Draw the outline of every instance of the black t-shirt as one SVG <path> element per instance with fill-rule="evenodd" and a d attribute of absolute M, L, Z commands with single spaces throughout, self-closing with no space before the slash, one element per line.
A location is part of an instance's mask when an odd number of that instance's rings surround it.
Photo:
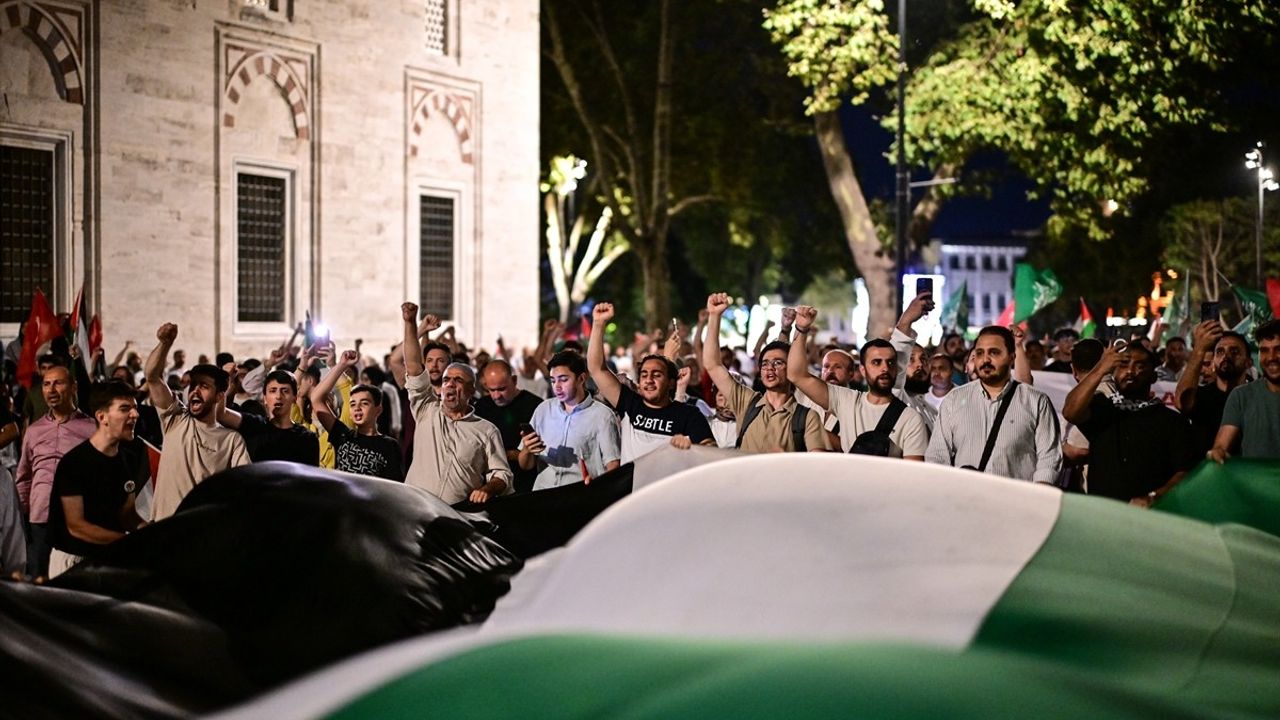
<path fill-rule="evenodd" d="M 129 497 L 136 494 L 149 478 L 149 467 L 145 447 L 136 439 L 130 443 L 121 443 L 116 456 L 109 456 L 102 453 L 87 440 L 66 453 L 57 464 L 49 509 L 49 530 L 53 547 L 68 553 L 81 556 L 90 556 L 102 546 L 72 537 L 67 528 L 61 498 L 79 496 L 83 498 L 83 512 L 85 520 L 95 525 L 119 532 L 125 531 L 122 521 L 122 511 Z"/>
<path fill-rule="evenodd" d="M 510 451 L 518 449 L 520 441 L 519 424 L 529 423 L 535 411 L 542 401 L 538 396 L 522 389 L 507 406 L 498 406 L 488 395 L 475 402 L 474 410 L 477 416 L 494 424 L 499 430 L 505 450 Z M 537 470 L 522 470 L 517 463 L 511 462 L 514 479 L 514 491 L 521 492 L 531 490 L 537 474 Z"/>
<path fill-rule="evenodd" d="M 360 434 L 340 422 L 335 422 L 328 434 L 329 440 L 335 451 L 335 468 L 340 471 L 403 482 L 404 476 L 401 464 L 401 447 L 395 439 L 381 434 L 372 436 Z"/>
<path fill-rule="evenodd" d="M 1190 469 L 1197 461 L 1190 425 L 1183 416 L 1163 405 L 1153 405 L 1137 410 L 1120 410 L 1105 396 L 1095 395 L 1090 404 L 1091 418 L 1079 427 L 1090 443 L 1088 493 L 1125 501 L 1142 496 L 1165 485 L 1175 473 Z"/>
<path fill-rule="evenodd" d="M 1188 416 L 1190 420 L 1196 445 L 1197 455 L 1203 456 L 1211 449 L 1221 424 L 1227 398 L 1230 393 L 1220 390 L 1215 382 L 1195 389 L 1195 399 L 1193 407 Z"/>
<path fill-rule="evenodd" d="M 278 428 L 261 417 L 251 413 L 243 413 L 241 417 L 239 432 L 243 436 L 247 450 L 253 462 L 258 462 L 274 460 L 289 461 L 312 466 L 319 466 L 319 448 L 318 437 L 304 427 L 296 424 L 287 429 Z"/>
<path fill-rule="evenodd" d="M 664 444 L 668 444 L 674 435 L 687 435 L 695 445 L 713 437 L 707 420 L 697 408 L 686 404 L 673 402 L 661 408 L 650 408 L 635 391 L 623 386 L 620 391 L 616 412 L 624 418 L 621 428 L 622 453 L 624 462 L 629 462 Z"/>

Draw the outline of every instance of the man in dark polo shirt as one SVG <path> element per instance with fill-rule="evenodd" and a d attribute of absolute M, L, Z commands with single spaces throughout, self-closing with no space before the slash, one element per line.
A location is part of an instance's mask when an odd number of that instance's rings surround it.
<path fill-rule="evenodd" d="M 1179 411 L 1190 420 L 1193 430 L 1196 454 L 1201 457 L 1212 447 L 1220 426 L 1228 396 L 1234 388 L 1244 383 L 1251 359 L 1247 340 L 1240 334 L 1223 330 L 1218 320 L 1208 320 L 1197 325 L 1193 332 L 1193 347 L 1187 363 L 1188 370 L 1182 374 L 1175 391 L 1175 403 Z M 1213 381 L 1203 385 L 1199 384 L 1200 376 L 1198 370 L 1206 357 L 1212 357 Z"/>
<path fill-rule="evenodd" d="M 244 439 L 247 450 L 253 462 L 274 460 L 289 461 L 318 467 L 320 450 L 317 435 L 292 420 L 291 411 L 297 400 L 298 386 L 294 375 L 282 370 L 274 370 L 266 375 L 262 401 L 268 413 L 267 419 L 248 412 L 243 413 L 225 408 L 220 409 L 218 419 L 221 424 L 238 431 Z M 192 369 L 193 373 L 204 366 L 198 365 Z"/>
<path fill-rule="evenodd" d="M 482 396 L 473 406 L 477 416 L 494 424 L 499 430 L 508 461 L 514 473 L 514 490 L 519 493 L 531 490 L 537 475 L 537 470 L 523 470 L 518 462 L 521 437 L 520 426 L 530 423 L 532 416 L 542 401 L 536 394 L 518 388 L 511 365 L 502 359 L 491 359 L 481 373 Z"/>
<path fill-rule="evenodd" d="M 1145 506 L 1176 483 L 1197 460 L 1189 423 L 1185 418 L 1151 396 L 1151 386 L 1155 382 L 1157 361 L 1153 352 L 1139 342 L 1120 348 L 1112 346 L 1105 349 L 1101 358 L 1068 395 L 1063 408 L 1063 417 L 1078 426 L 1089 441 L 1090 451 L 1088 493 Z M 1108 374 L 1113 375 L 1117 392 L 1110 395 L 1097 393 L 1099 385 Z"/>

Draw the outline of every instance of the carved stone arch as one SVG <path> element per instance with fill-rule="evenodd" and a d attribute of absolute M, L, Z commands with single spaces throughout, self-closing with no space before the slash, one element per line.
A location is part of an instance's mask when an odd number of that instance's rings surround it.
<path fill-rule="evenodd" d="M 411 157 L 417 157 L 419 153 L 418 145 L 422 129 L 433 113 L 441 113 L 451 124 L 458 139 L 461 159 L 464 164 L 473 164 L 474 157 L 472 120 L 469 114 L 464 108 L 462 102 L 452 94 L 434 91 L 423 97 L 411 115 L 412 120 L 409 153 Z"/>
<path fill-rule="evenodd" d="M 0 35 L 15 29 L 23 32 L 36 43 L 49 64 L 60 97 L 68 103 L 84 105 L 83 65 L 78 46 L 78 38 L 74 37 L 56 16 L 33 4 L 22 0 L 13 0 L 9 2 L 0 2 Z"/>
<path fill-rule="evenodd" d="M 290 107 L 297 139 L 310 140 L 310 111 L 307 87 L 293 68 L 270 51 L 263 50 L 245 56 L 228 74 L 224 89 L 225 102 L 222 123 L 224 127 L 231 128 L 235 127 L 238 104 L 249 84 L 259 77 L 265 76 L 275 84 Z"/>

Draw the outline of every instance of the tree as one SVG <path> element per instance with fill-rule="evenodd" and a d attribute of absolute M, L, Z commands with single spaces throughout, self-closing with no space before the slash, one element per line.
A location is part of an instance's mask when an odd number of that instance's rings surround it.
<path fill-rule="evenodd" d="M 1221 300 L 1232 285 L 1252 286 L 1255 264 L 1256 200 L 1251 198 L 1229 198 L 1222 200 L 1203 200 L 1186 203 L 1170 208 L 1161 224 L 1161 232 L 1165 239 L 1165 248 L 1162 259 L 1166 266 L 1181 272 L 1191 271 L 1192 277 L 1192 302 Z M 1267 209 L 1263 251 L 1264 268 L 1277 268 L 1280 261 L 1280 209 Z"/>
<path fill-rule="evenodd" d="M 581 305 L 596 282 L 613 263 L 629 251 L 630 246 L 623 234 L 611 230 L 612 209 L 605 205 L 594 224 L 585 251 L 578 253 L 588 214 L 581 212 L 570 218 L 571 200 L 575 197 L 579 182 L 586 177 L 586 162 L 571 155 L 554 157 L 550 165 L 547 181 L 542 184 L 546 222 L 547 255 L 561 323 L 568 323 L 573 307 Z"/>
<path fill-rule="evenodd" d="M 962 24 L 934 47 L 909 78 L 906 111 L 909 161 L 936 176 L 949 177 L 979 151 L 998 149 L 1051 201 L 1050 235 L 1079 231 L 1094 241 L 1111 237 L 1114 214 L 1121 214 L 1146 191 L 1151 148 L 1176 130 L 1192 126 L 1219 127 L 1215 75 L 1240 49 L 1245 37 L 1273 28 L 1277 21 L 1261 4 L 1242 0 L 1190 4 L 1175 0 L 1085 0 L 1069 3 L 1058 0 L 973 0 L 979 16 Z M 888 20 L 882 0 L 782 0 L 765 18 L 795 75 L 811 90 L 807 109 L 813 114 L 833 194 L 844 218 L 849 244 L 876 304 L 892 293 L 893 261 L 874 232 L 834 112 L 846 97 L 858 105 L 893 78 L 896 38 L 887 32 Z M 919 239 L 946 197 L 972 187 L 935 187 L 914 208 L 910 236 Z M 873 326 L 882 325 L 891 309 L 873 317 Z"/>
<path fill-rule="evenodd" d="M 654 326 L 670 315 L 670 291 L 667 261 L 668 234 L 674 217 L 693 205 L 713 198 L 706 193 L 673 198 L 671 178 L 672 152 L 671 134 L 674 117 L 672 91 L 677 30 L 671 21 L 671 0 L 658 0 L 656 54 L 651 94 L 639 98 L 634 75 L 624 72 L 602 11 L 596 1 L 576 4 L 576 16 L 592 46 L 584 55 L 579 46 L 571 46 L 562 26 L 560 7 L 572 4 L 565 0 L 543 0 L 542 23 L 548 32 L 548 53 L 590 144 L 591 155 L 600 167 L 598 178 L 605 202 L 640 263 L 644 293 L 644 314 L 647 326 Z M 592 97 L 580 77 L 587 72 L 605 72 L 613 92 Z M 648 109 L 648 133 L 642 132 L 641 109 Z"/>

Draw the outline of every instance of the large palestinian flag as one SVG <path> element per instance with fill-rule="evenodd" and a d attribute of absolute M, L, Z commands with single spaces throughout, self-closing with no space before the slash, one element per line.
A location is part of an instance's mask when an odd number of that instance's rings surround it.
<path fill-rule="evenodd" d="M 1280 537 L 1246 525 L 1212 523 L 949 468 L 875 458 L 821 454 L 741 457 L 694 468 L 646 487 L 608 509 L 564 547 L 531 560 L 485 624 L 408 641 L 346 661 L 223 715 L 228 718 L 833 718 L 1280 718 Z M 1205 466 L 1166 502 L 1172 510 L 1213 495 L 1215 521 L 1232 520 L 1240 509 L 1214 488 L 1249 485 L 1244 502 L 1274 501 L 1280 463 L 1231 462 L 1224 468 Z"/>

